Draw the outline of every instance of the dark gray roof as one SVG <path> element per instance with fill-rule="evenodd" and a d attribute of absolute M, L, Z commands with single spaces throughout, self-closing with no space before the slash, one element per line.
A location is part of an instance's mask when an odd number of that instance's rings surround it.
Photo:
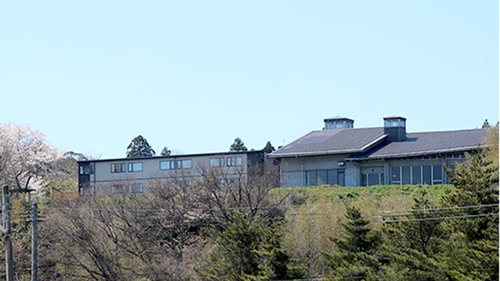
<path fill-rule="evenodd" d="M 308 134 L 270 154 L 268 157 L 275 158 L 321 155 L 358 153 L 363 152 L 384 140 L 386 136 L 383 128 L 374 128 L 354 129 L 336 129 L 317 131 L 313 131 Z"/>
<path fill-rule="evenodd" d="M 387 143 L 383 127 L 376 128 L 341 129 L 314 131 L 281 148 L 269 155 L 272 158 L 280 158 L 342 154 L 350 154 L 350 159 L 354 160 L 407 157 L 440 153 L 464 151 L 472 150 L 480 146 L 486 145 L 487 130 L 483 129 L 478 129 L 434 132 L 408 133 L 405 141 Z"/>
<path fill-rule="evenodd" d="M 468 151 L 476 149 L 479 146 L 483 146 L 487 145 L 487 130 L 483 129 L 472 129 L 470 130 L 446 131 L 434 132 L 408 133 L 406 140 L 398 142 L 392 142 L 372 152 L 363 155 L 352 157 L 354 158 L 369 159 L 392 158 L 407 157 L 441 153 L 464 151 Z"/>

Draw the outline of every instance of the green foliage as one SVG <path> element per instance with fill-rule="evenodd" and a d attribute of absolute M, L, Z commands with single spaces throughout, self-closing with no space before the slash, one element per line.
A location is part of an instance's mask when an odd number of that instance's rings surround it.
<path fill-rule="evenodd" d="M 270 153 L 274 151 L 275 151 L 275 149 L 272 145 L 270 141 L 268 141 L 265 146 L 262 150 L 262 151 L 266 153 Z"/>
<path fill-rule="evenodd" d="M 233 144 L 231 144 L 229 152 L 237 152 L 241 151 L 245 152 L 249 150 L 247 148 L 244 144 L 242 140 L 238 137 L 234 140 Z"/>
<path fill-rule="evenodd" d="M 239 213 L 235 213 L 232 217 L 232 222 L 222 231 L 218 232 L 214 247 L 209 256 L 209 262 L 204 269 L 198 269 L 199 274 L 207 280 L 284 280 L 298 278 L 302 278 L 306 272 L 306 265 L 302 264 L 297 264 L 295 260 L 291 258 L 281 246 L 282 229 L 279 225 L 263 227 L 255 220 L 249 221 L 246 215 Z"/>
<path fill-rule="evenodd" d="M 324 252 L 322 254 L 333 271 L 333 275 L 329 278 L 332 280 L 354 279 L 359 280 L 377 280 L 378 272 L 381 266 L 381 261 L 379 257 L 379 253 L 382 242 L 382 237 L 379 231 L 374 230 L 369 226 L 370 221 L 362 217 L 359 209 L 352 207 L 347 207 L 347 215 L 346 213 L 347 222 L 343 224 L 344 230 L 344 234 L 341 238 L 333 237 L 329 238 L 335 243 L 336 251 L 332 253 Z"/>
<path fill-rule="evenodd" d="M 171 150 L 170 150 L 166 147 L 164 147 L 161 152 L 160 155 L 163 156 L 170 156 L 171 154 Z"/>
<path fill-rule="evenodd" d="M 440 247 L 443 242 L 442 238 L 441 221 L 434 219 L 442 214 L 431 211 L 436 210 L 436 206 L 431 202 L 428 189 L 418 189 L 414 196 L 414 204 L 411 211 L 403 213 L 395 213 L 384 226 L 384 231 L 386 238 L 384 246 L 384 255 L 387 259 L 393 272 L 397 272 L 398 280 L 444 280 L 445 274 L 442 269 L 442 264 L 439 257 Z"/>
<path fill-rule="evenodd" d="M 149 144 L 147 140 L 141 135 L 138 135 L 138 136 L 134 138 L 128 146 L 127 149 L 127 158 L 128 158 L 151 157 L 155 155 L 155 152 Z"/>

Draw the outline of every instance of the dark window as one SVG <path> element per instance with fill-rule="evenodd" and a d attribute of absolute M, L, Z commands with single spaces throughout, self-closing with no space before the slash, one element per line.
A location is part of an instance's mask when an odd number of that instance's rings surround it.
<path fill-rule="evenodd" d="M 422 167 L 423 173 L 423 184 L 427 184 L 430 185 L 432 184 L 431 169 L 433 167 L 429 166 L 424 166 Z"/>
<path fill-rule="evenodd" d="M 345 186 L 345 174 L 344 170 L 338 170 L 338 185 L 341 186 Z"/>
<path fill-rule="evenodd" d="M 306 185 L 308 186 L 312 186 L 316 185 L 316 175 L 317 175 L 316 171 L 307 171 L 306 174 Z"/>
<path fill-rule="evenodd" d="M 401 167 L 392 167 L 391 170 L 391 184 L 401 184 Z"/>
<path fill-rule="evenodd" d="M 332 185 L 338 184 L 337 170 L 328 170 L 327 173 L 328 180 L 327 184 Z"/>
<path fill-rule="evenodd" d="M 411 184 L 411 176 L 410 171 L 411 167 L 407 166 L 403 166 L 405 167 L 402 167 L 402 184 Z"/>
<path fill-rule="evenodd" d="M 421 184 L 421 166 L 413 166 L 412 169 L 412 184 Z"/>
<path fill-rule="evenodd" d="M 327 171 L 325 170 L 319 170 L 321 171 L 317 171 L 317 183 L 318 185 L 323 184 L 328 184 L 327 175 Z"/>
<path fill-rule="evenodd" d="M 435 165 L 437 166 L 432 166 L 433 172 L 433 180 L 432 184 L 442 184 L 443 182 L 443 170 L 441 165 Z"/>
<path fill-rule="evenodd" d="M 116 164 L 111 164 L 111 173 L 121 173 L 126 172 L 126 167 L 125 163 L 114 163 Z"/>

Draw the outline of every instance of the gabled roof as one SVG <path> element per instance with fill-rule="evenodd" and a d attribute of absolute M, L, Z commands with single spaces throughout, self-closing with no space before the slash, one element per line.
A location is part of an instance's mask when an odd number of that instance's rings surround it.
<path fill-rule="evenodd" d="M 284 158 L 327 155 L 344 154 L 350 154 L 348 160 L 354 160 L 375 159 L 407 157 L 432 154 L 473 150 L 479 146 L 486 146 L 487 129 L 481 129 L 433 132 L 411 133 L 407 133 L 407 137 L 404 141 L 392 142 L 387 142 L 387 135 L 385 135 L 383 126 L 374 128 L 342 129 L 314 131 L 300 138 L 270 154 L 269 157 L 274 158 Z"/>
<path fill-rule="evenodd" d="M 384 128 L 374 128 L 354 129 L 335 129 L 329 130 L 313 131 L 308 134 L 268 155 L 272 158 L 281 158 L 306 156 L 361 153 L 367 151 L 372 147 L 379 143 L 383 142 L 386 138 L 384 132 Z"/>
<path fill-rule="evenodd" d="M 446 131 L 413 133 L 408 133 L 407 137 L 404 141 L 396 142 L 392 142 L 378 149 L 362 155 L 352 157 L 351 160 L 394 158 L 417 156 L 441 153 L 445 153 L 474 150 L 479 146 L 483 146 L 487 145 L 487 130 L 483 129 L 472 129 L 468 130 Z"/>

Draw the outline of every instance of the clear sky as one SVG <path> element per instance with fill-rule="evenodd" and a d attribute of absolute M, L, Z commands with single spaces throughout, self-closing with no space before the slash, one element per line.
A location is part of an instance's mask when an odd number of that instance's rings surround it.
<path fill-rule="evenodd" d="M 498 121 L 499 95 L 498 0 L 441 0 L 271 1 L 250 1 L 84 0 L 5 1 L 0 1 L 0 124 L 9 122 L 29 126 L 45 133 L 49 142 L 62 150 L 70 150 L 102 158 L 124 157 L 130 140 L 141 133 L 158 153 L 165 145 L 178 154 L 228 151 L 235 137 L 240 137 L 248 148 L 262 149 L 268 140 L 276 147 L 290 142 L 313 130 L 323 129 L 323 118 L 340 115 L 354 119 L 356 128 L 383 126 L 383 117 L 397 115 L 407 117 L 407 131 L 414 132 L 479 128 L 487 118 L 492 125 Z"/>

